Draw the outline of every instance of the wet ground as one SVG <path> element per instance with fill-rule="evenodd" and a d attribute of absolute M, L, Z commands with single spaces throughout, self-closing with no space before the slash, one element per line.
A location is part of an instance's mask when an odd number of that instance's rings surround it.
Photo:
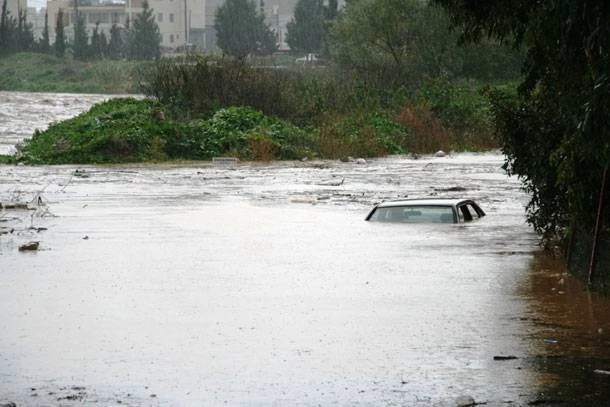
<path fill-rule="evenodd" d="M 607 405 L 610 395 L 610 302 L 589 292 L 563 272 L 561 265 L 540 255 L 536 237 L 524 222 L 523 208 L 527 200 L 517 181 L 503 175 L 501 154 L 457 154 L 441 158 L 388 157 L 359 164 L 353 162 L 213 163 L 137 166 L 0 166 L 0 202 L 28 203 L 29 209 L 4 209 L 0 215 L 0 405 L 11 401 L 20 406 L 200 406 L 204 405 L 271 406 L 453 406 L 470 400 L 490 406 L 523 405 Z M 472 196 L 489 216 L 468 225 L 395 225 L 362 221 L 373 203 L 387 198 L 429 196 Z M 18 251 L 21 244 L 39 241 L 38 251 Z"/>

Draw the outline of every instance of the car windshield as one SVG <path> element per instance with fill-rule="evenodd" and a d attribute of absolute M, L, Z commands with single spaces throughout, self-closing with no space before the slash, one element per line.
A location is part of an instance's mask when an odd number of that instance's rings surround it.
<path fill-rule="evenodd" d="M 454 223 L 454 216 L 452 206 L 426 205 L 419 206 L 402 206 L 378 207 L 369 219 L 371 221 L 390 222 L 413 223 Z"/>

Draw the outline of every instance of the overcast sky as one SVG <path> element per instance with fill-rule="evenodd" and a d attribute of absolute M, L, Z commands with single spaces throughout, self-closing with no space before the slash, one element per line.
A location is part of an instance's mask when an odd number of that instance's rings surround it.
<path fill-rule="evenodd" d="M 27 0 L 28 6 L 29 7 L 34 7 L 39 8 L 46 7 L 46 0 Z"/>

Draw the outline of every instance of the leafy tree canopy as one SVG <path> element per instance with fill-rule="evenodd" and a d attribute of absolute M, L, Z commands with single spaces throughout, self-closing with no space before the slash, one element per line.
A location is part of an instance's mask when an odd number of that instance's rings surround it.
<path fill-rule="evenodd" d="M 55 30 L 55 40 L 54 47 L 56 55 L 60 57 L 64 57 L 66 45 L 65 39 L 64 26 L 64 13 L 62 9 L 59 9 L 57 17 L 56 25 Z"/>
<path fill-rule="evenodd" d="M 309 53 L 318 52 L 322 49 L 322 44 L 325 33 L 324 24 L 325 12 L 322 0 L 299 0 L 296 4 L 294 13 L 294 17 L 287 25 L 287 43 L 293 51 L 297 51 Z"/>
<path fill-rule="evenodd" d="M 144 0 L 142 12 L 135 17 L 131 29 L 130 54 L 130 58 L 141 60 L 154 59 L 158 59 L 160 56 L 161 35 L 154 16 L 154 10 L 150 8 L 148 2 Z"/>
<path fill-rule="evenodd" d="M 521 59 L 517 53 L 490 41 L 485 42 L 477 47 L 461 48 L 457 47 L 457 35 L 449 30 L 450 23 L 448 14 L 442 9 L 425 0 L 350 0 L 346 5 L 343 12 L 331 28 L 331 54 L 334 60 L 345 69 L 354 70 L 370 84 L 385 87 L 406 86 L 415 86 L 425 78 L 472 76 L 478 77 L 498 76 L 500 69 L 506 77 L 516 76 Z"/>
<path fill-rule="evenodd" d="M 277 40 L 275 34 L 264 22 L 264 16 L 258 13 L 254 2 L 249 0 L 228 0 L 216 10 L 215 24 L 217 32 L 217 43 L 224 53 L 235 57 L 239 59 L 243 59 L 251 54 L 269 55 L 277 49 Z"/>
<path fill-rule="evenodd" d="M 74 30 L 74 43 L 73 47 L 74 53 L 75 58 L 83 60 L 87 58 L 88 54 L 88 44 L 89 40 L 86 28 L 85 20 L 82 14 L 77 10 L 75 11 L 76 19 Z"/>
<path fill-rule="evenodd" d="M 527 49 L 527 57 L 523 67 L 525 78 L 516 97 L 500 92 L 493 93 L 497 124 L 504 141 L 504 151 L 507 155 L 506 170 L 521 177 L 532 196 L 528 209 L 528 218 L 538 232 L 549 238 L 555 237 L 574 221 L 585 228 L 593 226 L 602 171 L 608 166 L 610 155 L 610 121 L 610 59 L 608 51 L 610 47 L 610 4 L 604 0 L 542 0 L 534 2 L 523 0 L 490 0 L 483 2 L 467 2 L 459 0 L 435 0 L 450 12 L 453 24 L 461 30 L 463 41 L 476 41 L 488 37 L 509 40 Z"/>

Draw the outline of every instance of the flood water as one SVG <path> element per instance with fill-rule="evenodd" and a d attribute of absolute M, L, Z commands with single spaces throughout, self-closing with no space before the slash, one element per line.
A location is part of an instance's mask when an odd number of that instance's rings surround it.
<path fill-rule="evenodd" d="M 0 402 L 14 402 L 18 405 L 245 406 L 454 406 L 468 397 L 489 406 L 524 405 L 607 405 L 610 390 L 610 302 L 586 291 L 555 262 L 540 254 L 536 237 L 523 219 L 527 198 L 516 179 L 505 177 L 499 152 L 413 159 L 405 156 L 386 157 L 359 164 L 352 162 L 197 163 L 162 165 L 86 166 L 0 166 L 0 202 L 30 202 L 29 210 L 5 210 L 0 213 Z M 406 225 L 364 222 L 371 205 L 388 198 L 431 196 L 472 196 L 488 214 L 481 221 L 465 225 Z M 49 101 L 64 100 L 75 111 L 83 110 L 103 96 L 19 94 L 12 111 L 38 117 Z M 0 125 L 0 143 L 10 147 L 43 122 L 10 116 L 1 101 L 6 120 Z M 39 251 L 21 252 L 19 245 L 38 240 Z M 0 92 L 0 101 L 15 100 L 15 94 Z"/>

